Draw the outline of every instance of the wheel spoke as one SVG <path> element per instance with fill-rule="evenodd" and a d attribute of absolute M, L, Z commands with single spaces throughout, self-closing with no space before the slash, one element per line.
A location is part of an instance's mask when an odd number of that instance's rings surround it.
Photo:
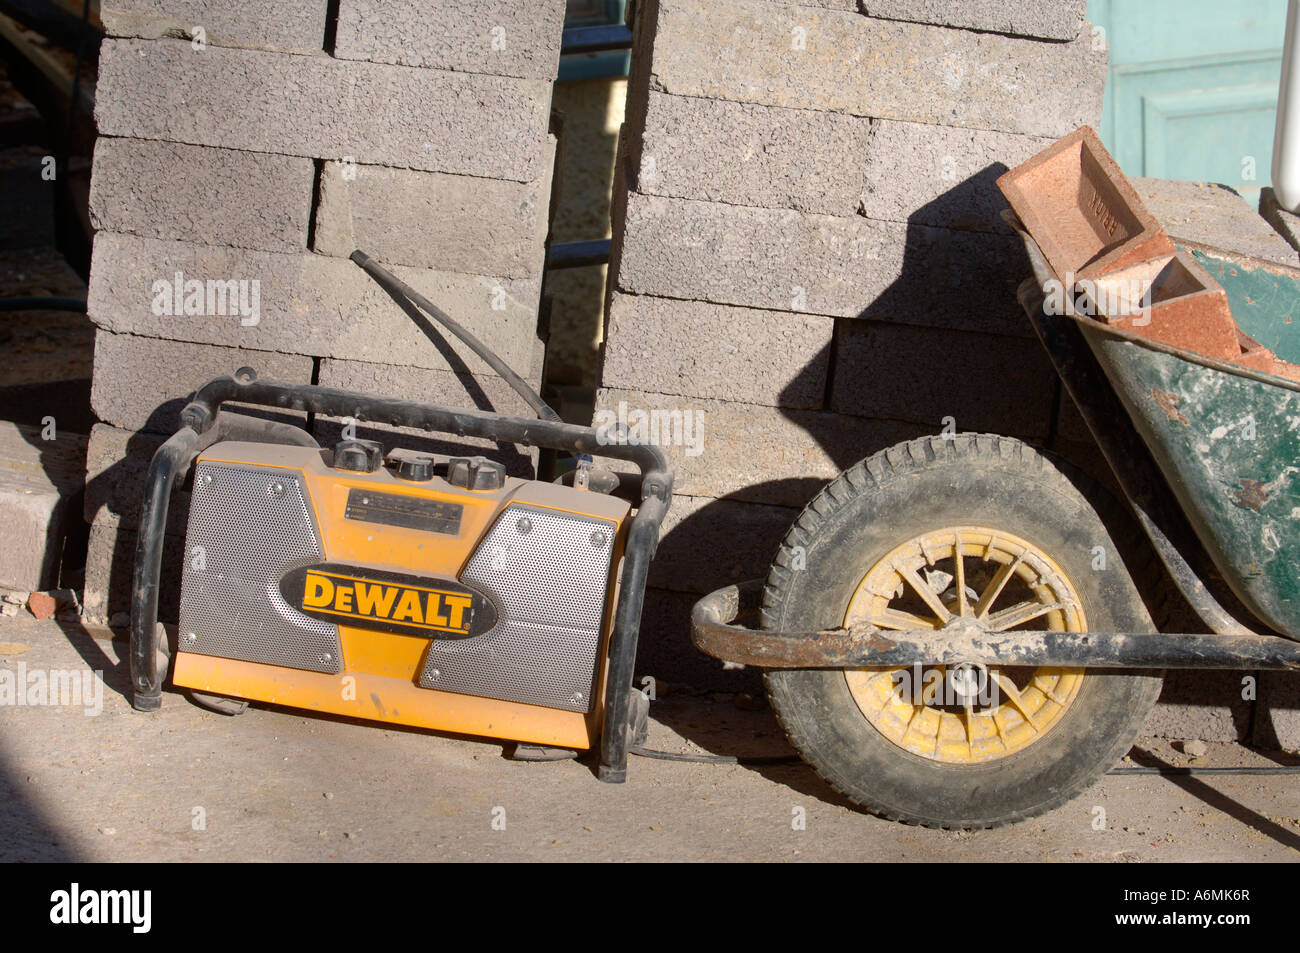
<path fill-rule="evenodd" d="M 988 616 L 988 627 L 990 631 L 999 632 L 1007 630 L 1030 621 L 1052 611 L 1063 608 L 1060 602 L 1043 603 L 1032 601 L 1026 601 Z"/>
<path fill-rule="evenodd" d="M 1004 750 L 1010 750 L 1010 745 L 1008 744 L 1007 733 L 1003 720 L 1003 716 L 1000 711 L 994 710 L 991 719 L 993 723 L 996 737 Z"/>
<path fill-rule="evenodd" d="M 981 525 L 950 524 L 907 539 L 879 558 L 861 579 L 845 612 L 846 624 L 871 624 L 893 638 L 933 638 L 936 631 L 970 623 L 981 631 L 1001 633 L 1011 630 L 1087 630 L 1083 603 L 1069 579 L 1038 546 L 1003 530 Z M 915 666 L 918 677 L 896 682 L 898 668 L 855 669 L 844 672 L 854 700 L 865 719 L 889 741 L 916 756 L 941 763 L 964 764 L 994 763 L 1023 750 L 1047 736 L 1078 699 L 1083 670 L 1021 666 L 989 670 L 997 699 L 990 705 L 984 694 L 947 696 L 947 669 L 938 665 Z"/>
<path fill-rule="evenodd" d="M 970 608 L 966 594 L 966 579 L 962 548 L 962 540 L 960 530 L 954 533 L 954 584 L 956 588 L 957 597 L 958 615 L 964 617 L 970 614 Z"/>
<path fill-rule="evenodd" d="M 975 713 L 973 700 L 968 697 L 964 697 L 962 703 L 964 711 L 964 721 L 968 748 L 973 749 L 975 737 L 974 723 Z"/>
<path fill-rule="evenodd" d="M 1037 733 L 1038 729 L 1034 716 L 1029 710 L 1019 690 L 1009 676 L 999 671 L 990 670 L 991 675 L 995 678 L 1001 692 L 1019 711 L 1031 728 Z"/>
<path fill-rule="evenodd" d="M 894 568 L 912 588 L 921 599 L 935 612 L 937 621 L 944 624 L 952 618 L 952 614 L 925 581 L 911 568 L 897 563 Z"/>
<path fill-rule="evenodd" d="M 985 590 L 980 596 L 975 607 L 974 613 L 977 618 L 983 619 L 1004 588 L 1007 582 L 1023 560 L 1025 554 L 1023 550 L 1011 563 L 1001 565 Z"/>
<path fill-rule="evenodd" d="M 940 678 L 931 682 L 927 685 L 924 676 L 922 681 L 921 700 L 922 705 L 928 707 L 933 705 L 936 694 L 942 691 L 946 677 L 946 667 L 942 666 L 936 666 L 940 674 Z"/>
<path fill-rule="evenodd" d="M 935 630 L 940 627 L 938 622 L 903 610 L 886 608 L 872 615 L 870 623 L 880 629 L 899 630 L 903 631 L 916 629 L 925 630 Z"/>

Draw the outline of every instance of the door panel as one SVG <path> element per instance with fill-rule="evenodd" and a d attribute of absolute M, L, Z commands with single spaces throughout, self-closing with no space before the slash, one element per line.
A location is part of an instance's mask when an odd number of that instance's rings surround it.
<path fill-rule="evenodd" d="M 1215 0 L 1089 0 L 1088 15 L 1111 49 L 1101 137 L 1127 175 L 1222 182 L 1250 195 L 1269 182 L 1276 97 L 1286 13 L 1286 0 L 1241 0 L 1229 4 Z"/>

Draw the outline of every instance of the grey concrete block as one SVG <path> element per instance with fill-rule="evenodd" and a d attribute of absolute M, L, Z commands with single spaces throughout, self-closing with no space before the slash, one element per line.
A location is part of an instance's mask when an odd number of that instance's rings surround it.
<path fill-rule="evenodd" d="M 1093 479 L 1114 499 L 1123 501 L 1124 495 L 1109 464 L 1094 441 L 1066 440 L 1059 439 L 1051 443 L 1049 450 Z"/>
<path fill-rule="evenodd" d="M 1250 736 L 1251 702 L 1242 699 L 1242 679 L 1246 673 L 1190 670 L 1167 670 L 1159 702 L 1147 720 L 1143 733 L 1163 738 L 1227 742 L 1246 741 Z"/>
<path fill-rule="evenodd" d="M 0 518 L 4 525 L 5 544 L 0 547 L 0 588 L 24 591 L 41 591 L 57 587 L 60 566 L 69 537 L 80 529 L 80 498 L 87 437 L 78 434 L 52 429 L 0 422 Z"/>
<path fill-rule="evenodd" d="M 285 56 L 261 51 L 209 48 L 198 53 L 183 41 L 108 40 L 101 48 L 95 114 L 102 135 L 151 139 L 317 158 L 353 158 L 356 162 L 530 182 L 540 177 L 544 168 L 551 90 L 548 82 L 338 60 L 328 56 Z"/>
<path fill-rule="evenodd" d="M 102 517 L 108 517 L 127 530 L 133 532 L 137 529 L 146 487 L 147 471 L 154 454 L 167 438 L 163 435 L 144 433 L 98 424 L 91 430 L 85 458 L 85 492 L 83 512 L 85 522 L 93 523 Z M 172 495 L 168 513 L 167 533 L 184 537 L 186 531 L 190 496 L 188 490 L 178 488 Z"/>
<path fill-rule="evenodd" d="M 820 412 L 775 408 L 616 389 L 598 390 L 594 426 L 605 426 L 611 435 L 619 421 L 629 427 L 630 439 L 649 439 L 659 432 L 656 442 L 665 451 L 675 471 L 674 492 L 682 495 L 733 499 L 802 508 L 831 479 L 860 460 L 895 443 L 938 431 L 938 427 Z M 617 470 L 635 469 L 629 464 L 606 460 L 605 465 Z M 635 425 L 642 418 L 646 423 L 639 433 Z M 637 417 L 637 412 L 656 416 Z"/>
<path fill-rule="evenodd" d="M 1078 409 L 1062 385 L 1055 438 L 1050 445 L 1051 450 L 1090 476 L 1117 500 L 1122 500 L 1124 495 L 1117 482 L 1114 472 L 1092 435 Z"/>
<path fill-rule="evenodd" d="M 1107 58 L 1106 50 L 1094 50 L 1087 35 L 1067 43 L 1045 44 L 1035 40 L 876 19 L 846 12 L 728 0 L 660 0 L 652 68 L 655 89 L 678 94 L 1057 137 L 1087 123 L 1096 123 L 1101 113 Z"/>
<path fill-rule="evenodd" d="M 1282 238 L 1296 250 L 1300 250 L 1300 217 L 1280 206 L 1272 189 L 1267 187 L 1261 190 L 1260 205 L 1260 213 Z"/>
<path fill-rule="evenodd" d="M 604 352 L 603 382 L 606 386 L 639 389 L 659 393 L 732 400 L 753 404 L 820 409 L 823 400 L 834 319 L 815 315 L 803 315 L 616 293 L 612 297 Z"/>
<path fill-rule="evenodd" d="M 1296 251 L 1235 191 L 1224 185 L 1132 177 L 1131 183 L 1147 208 L 1175 241 L 1182 239 L 1202 243 L 1256 257 L 1295 266 L 1297 262 Z"/>
<path fill-rule="evenodd" d="M 1053 40 L 1072 40 L 1079 36 L 1084 24 L 1086 0 L 861 0 L 862 11 L 873 17 L 938 25 Z"/>
<path fill-rule="evenodd" d="M 1016 288 L 1031 271 L 1021 243 L 1010 236 L 855 218 L 845 218 L 628 194 L 617 281 L 618 290 L 757 308 L 876 319 L 966 330 L 1028 336 L 1033 333 L 1016 300 Z"/>
<path fill-rule="evenodd" d="M 661 530 L 661 540 L 650 569 L 649 585 L 659 588 L 701 594 L 744 580 L 764 577 L 780 542 L 800 512 L 798 508 L 684 496 L 674 496 Z"/>
<path fill-rule="evenodd" d="M 108 36 L 153 39 L 169 37 L 197 38 L 197 28 L 202 28 L 202 42 L 219 47 L 234 47 L 307 54 L 318 53 L 323 49 L 328 0 L 262 0 L 253 15 L 241 0 L 103 0 L 98 8 Z"/>
<path fill-rule="evenodd" d="M 637 173 L 635 189 L 646 194 L 846 216 L 855 214 L 862 197 L 873 144 L 874 121 L 866 117 L 764 106 L 651 92 L 648 97 L 644 133 L 633 166 Z"/>
<path fill-rule="evenodd" d="M 323 171 L 314 237 L 315 251 L 345 258 L 357 247 L 381 262 L 449 271 L 517 278 L 539 276 L 543 265 L 550 191 L 549 174 L 529 184 L 437 173 L 327 162 Z"/>
<path fill-rule="evenodd" d="M 866 154 L 865 181 L 859 205 L 866 218 L 983 231 L 1009 232 L 999 213 L 1008 205 L 995 183 L 999 175 L 1033 156 L 1052 142 L 1046 138 L 930 124 L 881 120 Z"/>
<path fill-rule="evenodd" d="M 304 356 L 120 334 L 101 329 L 97 332 L 91 398 L 92 407 L 100 419 L 121 428 L 171 435 L 180 425 L 180 412 L 196 390 L 215 377 L 230 375 L 243 366 L 253 367 L 260 376 L 292 383 L 311 383 L 313 359 Z M 263 410 L 256 415 L 291 421 L 303 415 Z M 231 403 L 232 410 L 246 406 Z"/>
<path fill-rule="evenodd" d="M 871 322 L 842 322 L 839 328 L 830 410 L 871 417 L 903 419 L 929 425 L 935 433 L 942 429 L 945 418 L 952 417 L 957 431 L 979 431 L 1026 437 L 1046 437 L 1050 430 L 1056 374 L 1040 343 L 1031 340 Z"/>
<path fill-rule="evenodd" d="M 337 57 L 420 67 L 549 80 L 556 77 L 565 10 L 565 0 L 520 3 L 516 0 L 444 0 L 431 4 L 423 0 L 341 0 L 334 52 Z"/>
<path fill-rule="evenodd" d="M 106 625 L 116 617 L 120 619 L 131 612 L 132 577 L 137 535 L 109 514 L 103 514 L 95 520 L 90 529 L 83 600 L 83 619 L 93 624 Z M 165 535 L 159 598 L 159 620 L 168 623 L 175 623 L 179 616 L 179 594 L 181 570 L 185 556 L 183 536 Z"/>
<path fill-rule="evenodd" d="M 132 234 L 138 236 L 286 252 L 305 250 L 316 171 L 310 159 L 132 139 L 100 138 L 96 145 L 90 197 L 91 222 L 97 230 Z"/>
<path fill-rule="evenodd" d="M 95 242 L 89 303 L 90 318 L 100 327 L 110 331 L 232 347 L 477 372 L 487 367 L 472 351 L 435 329 L 431 321 L 410 316 L 352 261 L 307 253 L 290 255 L 100 233 Z M 536 350 L 538 279 L 500 280 L 491 277 L 395 268 L 395 273 L 474 333 L 513 367 L 529 367 Z M 203 315 L 158 314 L 180 275 L 182 287 L 192 281 L 245 281 L 250 305 L 255 287 L 259 302 L 256 316 L 213 313 L 204 300 Z"/>
<path fill-rule="evenodd" d="M 759 669 L 725 670 L 721 661 L 705 655 L 694 648 L 690 636 L 690 612 L 698 597 L 692 594 L 648 587 L 641 622 L 634 683 L 643 688 L 642 678 L 651 677 L 659 686 L 668 685 L 661 701 L 670 705 L 673 694 L 694 690 L 733 692 L 746 691 L 760 698 L 764 692 Z M 652 700 L 651 711 L 653 717 L 657 702 Z"/>
<path fill-rule="evenodd" d="M 1268 671 L 1258 673 L 1258 685 L 1252 744 L 1268 751 L 1281 750 L 1295 753 L 1300 751 L 1300 676 L 1294 673 Z"/>
<path fill-rule="evenodd" d="M 504 379 L 491 374 L 456 374 L 445 370 L 408 367 L 328 358 L 320 361 L 319 384 L 324 386 L 451 407 L 483 410 L 518 416 L 530 417 L 536 415 Z M 539 376 L 520 369 L 526 381 L 535 388 L 540 386 Z"/>
<path fill-rule="evenodd" d="M 1063 389 L 1057 420 L 1057 433 L 1061 439 L 1068 441 L 1091 443 L 1094 439 L 1085 420 L 1068 392 Z"/>

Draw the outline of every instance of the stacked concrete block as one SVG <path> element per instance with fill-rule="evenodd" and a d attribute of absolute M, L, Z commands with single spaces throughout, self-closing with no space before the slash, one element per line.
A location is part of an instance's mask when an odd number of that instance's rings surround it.
<path fill-rule="evenodd" d="M 882 18 L 1062 41 L 1074 40 L 1083 31 L 1086 0 L 1042 3 L 1034 0 L 903 0 L 859 0 L 862 9 L 869 15 Z"/>
<path fill-rule="evenodd" d="M 1083 23 L 1082 0 L 977 4 L 906 0 L 875 5 L 867 0 L 652 0 L 639 5 L 621 178 L 597 425 L 658 411 L 661 442 L 676 468 L 675 496 L 652 575 L 643 637 L 645 673 L 737 688 L 753 674 L 724 674 L 689 648 L 688 611 L 693 599 L 719 585 L 764 575 L 780 540 L 802 507 L 839 471 L 898 441 L 950 429 L 1000 432 L 1046 445 L 1058 429 L 1057 379 L 1016 300 L 1016 287 L 1031 272 L 1020 243 L 1001 220 L 997 176 L 1082 124 L 1099 120 L 1107 58 Z"/>
<path fill-rule="evenodd" d="M 0 505 L 5 517 L 7 543 L 0 551 L 0 591 L 23 593 L 57 588 L 62 558 L 74 528 L 81 526 L 75 515 L 79 504 L 86 449 L 85 436 L 57 432 L 56 426 L 34 427 L 0 421 Z"/>
<path fill-rule="evenodd" d="M 279 2 L 260 4 L 255 15 L 244 6 L 224 0 L 102 0 L 99 6 L 100 16 L 108 36 L 147 38 L 182 37 L 199 44 L 310 54 L 320 51 L 325 36 L 328 0 L 300 0 L 296 3 Z"/>
<path fill-rule="evenodd" d="M 90 438 L 86 516 L 92 523 L 86 606 L 100 621 L 124 614 L 145 467 L 191 393 L 206 380 L 249 365 L 266 377 L 461 406 L 521 412 L 520 402 L 488 366 L 436 324 L 406 311 L 347 257 L 359 247 L 460 321 L 535 385 L 543 369 L 538 314 L 555 142 L 549 131 L 551 84 L 557 71 L 564 2 L 427 4 L 413 0 L 272 0 L 252 15 L 237 0 L 115 0 L 101 9 L 109 36 L 101 51 L 96 113 L 100 129 L 90 203 L 96 229 L 88 310 L 98 329 L 92 403 L 100 421 Z M 360 423 L 356 433 L 396 445 L 454 452 L 494 450 L 480 442 L 442 439 Z M 332 442 L 350 421 L 319 418 L 309 421 L 319 441 Z M 169 528 L 173 547 L 184 530 L 185 497 L 180 492 Z M 535 457 L 503 447 L 516 473 L 528 472 Z M 308 415 L 255 411 L 306 427 Z M 174 588 L 174 562 L 163 589 Z"/>
<path fill-rule="evenodd" d="M 1152 215 L 1160 222 L 1175 241 L 1191 241 L 1265 260 L 1295 266 L 1296 254 L 1286 238 L 1267 219 L 1267 200 L 1261 202 L 1262 215 L 1229 186 L 1219 184 L 1140 178 L 1133 178 L 1132 184 Z"/>
<path fill-rule="evenodd" d="M 1260 213 L 1284 240 L 1296 251 L 1300 251 L 1300 217 L 1281 206 L 1271 188 L 1265 188 L 1261 190 Z M 1294 257 L 1287 264 L 1296 264 Z"/>

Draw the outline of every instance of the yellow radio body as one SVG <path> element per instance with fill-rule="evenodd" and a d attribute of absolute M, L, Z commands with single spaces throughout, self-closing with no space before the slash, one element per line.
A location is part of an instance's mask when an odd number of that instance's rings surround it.
<path fill-rule="evenodd" d="M 576 749 L 594 747 L 601 735 L 606 660 L 630 505 L 621 499 L 576 488 L 509 477 L 476 458 L 489 479 L 466 480 L 466 461 L 426 458 L 408 468 L 397 455 L 369 472 L 341 468 L 330 450 L 226 440 L 212 445 L 195 460 L 173 684 L 209 694 L 430 729 Z"/>

